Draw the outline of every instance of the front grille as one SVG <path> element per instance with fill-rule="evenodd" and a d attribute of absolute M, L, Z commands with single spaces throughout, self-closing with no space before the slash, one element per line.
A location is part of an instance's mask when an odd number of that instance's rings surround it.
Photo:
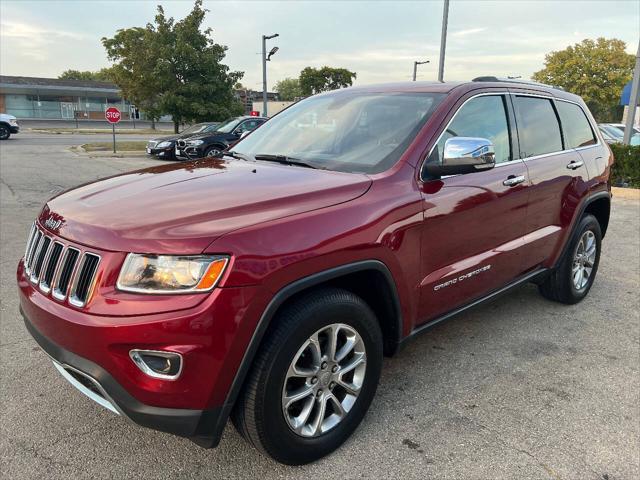
<path fill-rule="evenodd" d="M 82 307 L 86 302 L 90 292 L 100 259 L 100 257 L 94 254 L 88 253 L 84 253 L 82 261 L 71 290 L 70 303 L 78 307 Z"/>
<path fill-rule="evenodd" d="M 71 305 L 81 307 L 86 304 L 92 293 L 100 261 L 100 256 L 91 252 L 84 252 L 49 236 L 34 223 L 31 229 L 25 250 L 24 265 L 25 274 L 33 284 L 37 284 L 42 292 L 46 294 L 51 293 L 55 299 L 62 301 L 68 298 Z"/>
<path fill-rule="evenodd" d="M 149 140 L 151 141 L 148 141 L 147 146 L 149 148 L 154 148 L 157 144 L 158 142 L 153 140 Z"/>

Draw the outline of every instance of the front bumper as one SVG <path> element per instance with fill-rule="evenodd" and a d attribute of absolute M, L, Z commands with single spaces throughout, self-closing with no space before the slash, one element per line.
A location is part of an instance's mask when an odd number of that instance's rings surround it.
<path fill-rule="evenodd" d="M 198 159 L 204 157 L 205 153 L 205 149 L 200 146 L 190 146 L 178 147 L 177 144 L 174 150 L 174 154 L 177 158 L 190 159 Z"/>
<path fill-rule="evenodd" d="M 149 406 L 140 402 L 133 397 L 104 369 L 98 365 L 59 346 L 46 337 L 34 326 L 21 308 L 21 312 L 27 329 L 39 345 L 52 359 L 57 370 L 80 391 L 106 408 L 124 416 L 142 426 L 188 438 L 205 447 L 215 447 L 219 442 L 227 418 L 222 418 L 222 407 L 203 410 L 177 409 Z"/>
<path fill-rule="evenodd" d="M 76 370 L 82 375 L 89 377 L 89 386 L 103 392 L 102 396 L 117 412 L 143 426 L 189 438 L 203 447 L 213 447 L 217 445 L 233 405 L 229 393 L 258 319 L 269 298 L 268 292 L 254 286 L 219 288 L 202 298 L 201 303 L 178 309 L 182 297 L 174 299 L 174 310 L 157 313 L 150 312 L 146 306 L 150 299 L 133 299 L 126 295 L 110 302 L 107 311 L 98 309 L 99 302 L 107 300 L 98 293 L 86 307 L 74 308 L 56 301 L 25 278 L 22 259 L 16 272 L 21 312 L 29 332 L 56 363 L 71 374 Z M 152 378 L 141 371 L 129 357 L 129 351 L 136 348 L 179 352 L 184 358 L 183 372 L 177 380 L 169 381 Z"/>
<path fill-rule="evenodd" d="M 165 148 L 153 148 L 147 147 L 145 152 L 149 155 L 156 156 L 160 158 L 174 158 L 174 146 L 170 146 Z"/>
<path fill-rule="evenodd" d="M 19 133 L 20 127 L 17 125 L 10 125 L 10 131 L 12 134 L 16 134 Z"/>

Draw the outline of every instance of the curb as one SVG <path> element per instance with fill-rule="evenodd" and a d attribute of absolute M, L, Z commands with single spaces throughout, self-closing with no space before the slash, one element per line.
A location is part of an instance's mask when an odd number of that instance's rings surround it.
<path fill-rule="evenodd" d="M 147 156 L 146 152 L 142 151 L 117 151 L 115 154 L 111 151 L 98 151 L 88 152 L 84 151 L 81 146 L 71 146 L 68 150 L 75 154 L 79 156 L 90 158 L 114 158 L 145 157 Z"/>
<path fill-rule="evenodd" d="M 630 188 L 612 187 L 612 196 L 615 198 L 620 198 L 636 200 L 640 200 L 640 189 Z"/>

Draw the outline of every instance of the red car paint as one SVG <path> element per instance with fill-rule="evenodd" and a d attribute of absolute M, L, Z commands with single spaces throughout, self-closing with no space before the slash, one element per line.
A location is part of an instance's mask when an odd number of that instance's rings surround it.
<path fill-rule="evenodd" d="M 424 84 L 420 82 L 353 89 L 358 92 L 441 92 L 447 95 L 393 167 L 376 175 L 342 173 L 228 159 L 219 159 L 167 165 L 117 176 L 76 188 L 48 201 L 37 220 L 40 228 L 80 249 L 98 253 L 101 257 L 94 293 L 85 307 L 79 309 L 42 293 L 24 277 L 22 260 L 17 271 L 21 307 L 29 324 L 51 343 L 100 366 L 138 402 L 153 407 L 204 411 L 230 407 L 232 386 L 243 361 L 251 360 L 247 352 L 263 314 L 278 292 L 295 282 L 333 268 L 376 259 L 389 270 L 400 303 L 401 331 L 391 342 L 397 344 L 424 325 L 539 268 L 554 266 L 580 211 L 592 196 L 609 192 L 608 178 L 612 155 L 602 139 L 593 147 L 500 166 L 485 172 L 421 181 L 422 163 L 450 119 L 466 100 L 481 93 L 525 93 L 572 100 L 587 108 L 579 98 L 556 89 L 509 83 Z M 209 294 L 143 295 L 120 291 L 114 286 L 127 252 L 165 254 L 229 254 L 232 260 L 217 287 Z M 137 368 L 127 354 L 131 348 L 176 351 L 184 356 L 184 371 L 178 380 L 171 382 L 148 377 Z M 502 184 L 510 175 L 525 175 L 526 181 L 514 188 Z M 565 166 L 577 155 L 585 161 L 584 169 L 568 170 Z M 44 223 L 51 217 L 62 222 L 52 231 Z M 457 288 L 445 288 L 455 279 Z"/>

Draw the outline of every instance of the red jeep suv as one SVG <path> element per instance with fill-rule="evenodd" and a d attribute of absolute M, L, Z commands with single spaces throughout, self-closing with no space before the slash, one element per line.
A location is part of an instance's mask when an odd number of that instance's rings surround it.
<path fill-rule="evenodd" d="M 359 426 L 375 394 L 384 355 L 394 355 L 406 341 L 438 323 L 528 281 L 537 283 L 543 296 L 562 303 L 577 303 L 587 295 L 595 278 L 610 211 L 609 175 L 613 157 L 581 98 L 550 86 L 485 77 L 464 83 L 407 83 L 343 89 L 307 98 L 277 115 L 221 156 L 136 171 L 80 186 L 48 201 L 34 223 L 17 274 L 21 308 L 27 329 L 50 357 L 59 373 L 91 399 L 140 425 L 189 438 L 204 447 L 216 447 L 229 416 L 242 435 L 260 451 L 286 464 L 304 464 L 334 451 Z"/>

